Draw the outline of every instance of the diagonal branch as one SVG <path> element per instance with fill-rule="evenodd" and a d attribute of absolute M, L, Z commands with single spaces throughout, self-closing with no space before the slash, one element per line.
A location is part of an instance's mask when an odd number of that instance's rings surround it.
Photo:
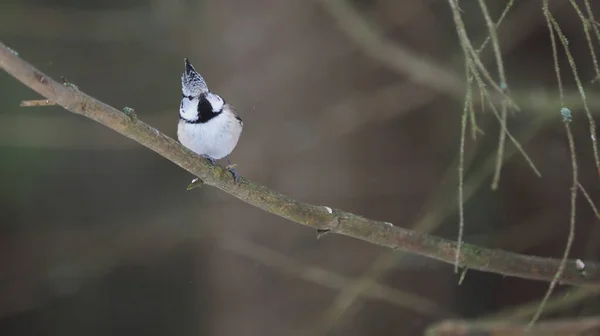
<path fill-rule="evenodd" d="M 83 93 L 71 85 L 63 85 L 50 78 L 23 60 L 13 51 L 0 42 L 0 67 L 30 88 L 69 111 L 91 119 L 141 144 L 202 179 L 206 184 L 216 187 L 237 198 L 256 207 L 294 222 L 325 232 L 340 234 L 390 248 L 435 259 L 453 265 L 456 249 L 456 242 L 430 235 L 409 230 L 383 222 L 372 220 L 350 213 L 326 207 L 307 204 L 250 181 L 241 177 L 238 184 L 234 184 L 228 172 L 221 168 L 213 166 L 174 140 L 138 119 L 133 113 L 126 114 Z M 459 266 L 482 271 L 536 280 L 551 281 L 559 266 L 561 260 L 531 256 L 462 244 Z M 600 263 L 586 262 L 585 276 L 577 270 L 575 260 L 569 260 L 558 282 L 579 285 L 600 285 Z"/>

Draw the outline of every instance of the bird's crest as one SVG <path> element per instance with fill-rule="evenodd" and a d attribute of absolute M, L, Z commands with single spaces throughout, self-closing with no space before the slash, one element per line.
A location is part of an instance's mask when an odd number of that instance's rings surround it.
<path fill-rule="evenodd" d="M 202 76 L 197 72 L 187 58 L 185 58 L 185 69 L 183 74 L 181 78 L 182 84 L 182 92 L 184 96 L 191 96 L 195 97 L 200 95 L 200 94 L 208 92 L 208 88 L 206 83 Z"/>

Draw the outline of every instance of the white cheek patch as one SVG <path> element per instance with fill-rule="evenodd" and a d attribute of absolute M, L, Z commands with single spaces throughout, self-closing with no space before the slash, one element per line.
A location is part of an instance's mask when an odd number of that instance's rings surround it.
<path fill-rule="evenodd" d="M 196 99 L 190 100 L 186 98 L 183 98 L 182 101 L 180 108 L 180 116 L 185 119 L 190 121 L 194 121 L 198 118 L 197 107 L 198 100 Z"/>
<path fill-rule="evenodd" d="M 224 105 L 224 101 L 221 97 L 217 95 L 212 93 L 208 93 L 206 96 L 206 100 L 208 100 L 212 107 L 213 112 L 217 112 L 221 111 Z"/>

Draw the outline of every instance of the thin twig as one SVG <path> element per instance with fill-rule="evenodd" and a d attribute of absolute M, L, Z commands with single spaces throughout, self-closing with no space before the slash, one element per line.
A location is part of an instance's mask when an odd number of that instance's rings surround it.
<path fill-rule="evenodd" d="M 541 178 L 541 173 L 534 164 L 532 160 L 518 141 L 513 136 L 504 123 L 502 123 L 502 119 L 501 115 L 498 111 L 493 103 L 492 99 L 487 90 L 482 90 L 482 93 L 486 99 L 494 115 L 500 123 L 501 128 L 501 132 L 504 132 L 513 143 L 518 150 L 537 176 Z M 470 67 L 476 81 L 481 88 L 484 85 L 479 75 L 476 71 L 473 71 L 473 64 L 471 64 Z"/>
<path fill-rule="evenodd" d="M 594 287 L 582 287 L 578 288 L 574 288 L 570 290 L 554 294 L 550 299 L 546 301 L 544 311 L 548 314 L 553 314 L 562 311 L 566 311 L 580 305 L 587 300 L 595 301 L 597 296 L 600 295 L 600 288 Z M 542 300 L 535 300 L 525 304 L 521 304 L 515 307 L 507 308 L 497 312 L 485 316 L 478 321 L 516 321 L 530 319 L 538 309 Z"/>
<path fill-rule="evenodd" d="M 497 35 L 497 28 L 492 20 L 484 0 L 479 0 L 480 8 L 481 6 L 482 13 L 487 25 L 490 39 L 491 39 L 497 66 L 498 75 L 500 80 L 500 88 L 507 92 L 507 83 L 498 36 Z M 499 141 L 497 153 L 497 163 L 491 187 L 493 191 L 498 189 L 498 188 L 502 166 L 506 139 L 506 131 L 501 131 L 499 135 Z M 506 129 L 508 110 L 508 105 L 505 99 L 502 102 L 501 115 L 500 123 L 504 126 L 500 129 Z M 511 4 L 509 3 L 508 9 Z"/>
<path fill-rule="evenodd" d="M 589 18 L 589 23 L 591 26 L 597 40 L 597 43 L 600 43 L 600 32 L 599 25 L 595 20 L 595 19 L 591 5 L 589 0 L 584 1 Z M 597 76 L 595 80 L 596 81 L 600 81 L 600 73 L 599 75 L 597 70 Z M 597 66 L 596 69 L 598 69 Z"/>
<path fill-rule="evenodd" d="M 564 107 L 561 112 L 563 115 L 563 119 L 568 141 L 571 157 L 572 170 L 573 180 L 571 189 L 570 206 L 571 210 L 569 224 L 569 233 L 561 262 L 557 271 L 547 291 L 536 312 L 530 321 L 529 326 L 532 326 L 539 318 L 542 313 L 546 303 L 550 297 L 561 275 L 565 268 L 567 259 L 571 249 L 575 234 L 576 204 L 576 200 L 578 185 L 578 168 L 577 164 L 574 140 L 570 126 L 571 118 L 570 111 Z"/>
<path fill-rule="evenodd" d="M 514 0 L 510 0 L 505 7 L 498 21 L 494 24 L 488 14 L 486 20 L 489 20 L 488 27 L 489 29 L 491 24 L 494 26 L 493 33 L 491 28 L 490 33 L 481 45 L 476 51 L 477 55 L 480 55 L 487 45 L 492 39 L 493 36 L 496 41 L 495 45 L 498 45 L 498 51 L 495 50 L 496 59 L 500 58 L 499 67 L 499 73 L 504 73 L 503 66 L 501 61 L 499 49 L 499 44 L 497 41 L 496 31 L 504 19 L 514 3 Z M 475 120 L 475 115 L 473 106 L 473 102 L 471 100 L 469 109 L 470 109 L 471 126 L 472 130 L 472 137 L 475 141 L 477 130 L 482 131 L 478 129 Z M 482 113 L 485 107 L 483 92 L 484 88 L 480 88 L 480 99 L 482 106 Z M 467 72 L 468 84 L 469 86 L 472 85 L 474 75 L 470 72 Z M 501 136 L 500 142 L 504 144 L 505 133 L 501 132 L 500 138 Z M 503 82 L 506 82 L 506 79 L 504 78 Z M 502 120 L 506 121 L 506 117 Z M 467 69 L 468 67 L 468 60 L 467 62 Z M 499 177 L 499 170 L 498 175 Z M 486 11 L 487 14 L 487 8 Z"/>
<path fill-rule="evenodd" d="M 241 177 L 236 185 L 226 170 L 212 165 L 174 140 L 138 119 L 134 120 L 122 112 L 89 96 L 78 90 L 62 85 L 36 69 L 8 50 L 4 44 L 0 43 L 0 67 L 27 86 L 71 112 L 87 117 L 145 146 L 200 178 L 208 185 L 213 186 L 251 205 L 294 222 L 316 229 L 328 230 L 332 233 L 344 235 L 375 244 L 439 260 L 454 265 L 457 243 L 452 241 L 410 230 L 404 229 L 397 225 L 391 226 L 384 222 L 372 220 L 347 212 L 335 209 L 331 211 L 325 207 L 304 203 Z M 525 255 L 464 244 L 459 265 L 471 269 L 536 280 L 550 281 L 555 274 L 560 264 L 560 260 Z M 600 264 L 586 261 L 588 277 L 582 278 L 576 268 L 574 260 L 569 260 L 566 268 L 559 280 L 564 283 L 579 285 L 600 285 Z"/>
<path fill-rule="evenodd" d="M 40 99 L 38 100 L 27 100 L 21 101 L 20 106 L 22 107 L 26 107 L 45 106 L 51 106 L 56 105 L 56 103 L 47 99 Z"/>
<path fill-rule="evenodd" d="M 497 27 L 492 20 L 484 0 L 479 0 L 479 2 L 482 12 L 484 18 L 489 32 L 489 36 L 491 39 L 497 66 L 498 75 L 500 80 L 500 84 L 499 85 L 501 89 L 506 90 L 508 84 L 506 78 L 502 56 L 498 37 L 497 32 Z M 509 2 L 509 6 L 505 7 L 508 9 L 511 4 Z"/>
<path fill-rule="evenodd" d="M 584 109 L 588 118 L 594 158 L 597 171 L 600 176 L 600 156 L 598 150 L 596 131 L 596 124 L 587 103 L 587 98 L 581 81 L 578 74 L 575 61 L 571 53 L 568 45 L 568 41 L 557 22 L 549 10 L 547 4 L 547 0 L 544 0 L 543 12 L 545 16 L 555 30 L 564 49 L 579 92 L 582 100 Z"/>
<path fill-rule="evenodd" d="M 508 96 L 507 96 L 505 91 L 500 85 L 495 82 L 483 63 L 482 62 L 479 56 L 473 47 L 467 34 L 465 26 L 461 16 L 460 10 L 455 0 L 448 0 L 453 13 L 454 22 L 457 30 L 461 46 L 465 52 L 466 56 L 474 66 L 473 69 L 474 72 L 480 72 L 482 76 L 492 88 L 494 88 L 503 99 L 508 101 L 509 105 L 516 110 L 520 110 L 519 106 Z"/>
<path fill-rule="evenodd" d="M 473 141 L 477 141 L 477 134 L 479 133 L 483 135 L 484 135 L 484 133 L 478 126 L 476 121 L 476 117 L 474 105 L 474 101 L 472 98 L 469 102 L 468 111 L 469 109 L 469 121 L 471 128 L 471 136 Z M 468 81 L 468 86 L 467 90 L 471 90 L 472 92 L 472 86 L 473 76 L 469 74 Z M 483 98 L 481 101 L 483 102 Z M 482 107 L 482 111 L 483 113 L 483 109 Z"/>
<path fill-rule="evenodd" d="M 590 196 L 585 189 L 581 183 L 578 183 L 578 187 L 584 196 L 588 203 L 592 209 L 596 218 L 599 219 L 600 219 L 600 214 L 598 211 L 598 210 Z"/>
<path fill-rule="evenodd" d="M 505 7 L 502 14 L 501 15 L 496 24 L 495 23 L 496 28 L 500 25 L 508 13 L 514 3 L 515 0 L 510 0 Z M 477 51 L 479 55 L 485 48 L 490 41 L 492 37 L 491 35 L 488 35 L 480 47 Z"/>
<path fill-rule="evenodd" d="M 594 26 L 590 22 L 584 15 L 577 4 L 574 0 L 570 0 L 571 5 L 572 5 L 580 18 L 581 22 L 582 22 L 585 36 L 588 43 L 589 52 L 592 59 L 593 67 L 596 73 L 596 76 L 594 80 L 600 79 L 600 67 L 599 67 L 596 55 L 593 44 L 592 37 L 590 33 L 590 28 Z M 587 9 L 591 19 L 593 20 L 593 15 L 589 3 L 586 3 Z"/>
<path fill-rule="evenodd" d="M 363 291 L 373 287 L 377 282 L 377 278 L 381 278 L 385 273 L 385 268 L 390 269 L 399 264 L 406 254 L 399 254 L 392 252 L 387 252 L 379 257 L 357 282 L 369 281 L 370 285 L 363 284 L 362 287 L 349 286 L 338 294 L 330 309 L 337 315 L 328 315 L 336 319 L 338 325 L 342 323 L 341 317 L 346 321 L 351 320 L 365 303 L 361 302 L 351 303 L 360 298 L 358 288 Z M 454 161 L 447 170 L 440 182 L 440 190 L 437 197 L 432 197 L 423 207 L 422 216 L 414 223 L 407 225 L 420 232 L 431 232 L 438 228 L 455 211 L 458 198 L 450 196 L 446 197 L 446 193 L 442 191 L 450 184 L 459 164 L 459 152 Z M 479 168 L 474 170 L 467 181 L 465 181 L 463 189 L 463 205 L 470 198 L 474 196 L 479 188 L 493 171 L 494 165 L 494 158 L 488 155 Z M 524 141 L 530 140 L 532 136 L 541 126 L 541 122 L 535 122 L 528 127 L 529 132 Z M 323 321 L 323 327 L 318 331 L 326 331 L 331 329 L 331 322 Z M 464 267 L 458 282 L 460 286 L 469 268 Z M 507 148 L 506 157 L 512 157 L 516 152 L 516 148 Z M 341 309 L 339 302 L 342 302 L 346 310 Z M 464 163 L 464 169 L 468 168 L 468 162 Z M 538 115 L 537 120 L 544 119 Z M 386 261 L 382 267 L 382 260 Z"/>
<path fill-rule="evenodd" d="M 597 247 L 597 237 L 600 236 L 600 225 L 594 225 L 590 231 L 587 236 L 588 241 L 584 250 L 585 251 L 582 255 L 586 257 L 591 256 L 589 257 L 595 256 L 595 252 Z M 578 184 L 579 189 L 590 206 L 593 212 L 596 219 L 600 221 L 600 213 L 594 202 L 591 197 L 581 183 Z"/>
<path fill-rule="evenodd" d="M 311 325 L 303 334 L 310 335 L 329 335 L 340 322 L 343 317 L 359 310 L 360 306 L 354 304 L 357 298 L 363 293 L 367 292 L 372 289 L 377 285 L 377 279 L 382 277 L 393 265 L 396 265 L 398 257 L 396 253 L 384 253 L 377 258 L 372 264 L 369 270 L 347 286 L 338 294 L 331 305 L 326 311 L 322 313 L 321 323 L 315 325 Z"/>
<path fill-rule="evenodd" d="M 460 252 L 463 240 L 464 228 L 464 157 L 467 122 L 469 114 L 469 107 L 472 101 L 472 85 L 468 85 L 465 97 L 463 112 L 461 118 L 461 132 L 459 154 L 458 175 L 458 197 L 459 219 L 459 228 L 454 266 L 454 272 L 458 274 L 458 267 L 460 256 Z M 469 73 L 469 68 L 465 63 L 465 70 L 467 73 L 467 78 L 471 79 L 472 77 Z"/>
<path fill-rule="evenodd" d="M 541 174 L 517 140 L 511 135 L 506 126 L 506 120 L 498 112 L 494 105 L 494 102 L 490 94 L 485 87 L 481 74 L 501 93 L 503 104 L 507 104 L 514 109 L 519 109 L 506 94 L 505 90 L 493 82 L 489 74 L 481 62 L 478 53 L 475 52 L 467 35 L 456 0 L 448 0 L 453 11 L 455 23 L 468 68 L 470 68 L 470 74 L 474 77 L 482 95 L 488 100 L 490 106 L 496 117 L 500 122 L 501 130 L 501 134 L 505 133 L 523 155 L 538 177 L 541 177 Z M 499 147 L 499 154 L 500 166 L 503 157 L 504 147 Z M 504 137 L 502 135 L 499 142 L 504 143 Z M 496 174 L 499 179 L 499 170 L 497 167 Z"/>
<path fill-rule="evenodd" d="M 562 81 L 559 64 L 556 40 L 554 35 L 555 31 L 559 36 L 568 55 L 570 55 L 566 45 L 563 40 L 564 37 L 559 29 L 558 25 L 553 18 L 548 8 L 548 0 L 544 0 L 542 9 L 546 20 L 550 35 L 551 42 L 551 46 L 553 50 L 553 55 L 554 67 L 559 89 L 561 104 L 561 112 L 567 135 L 572 165 L 573 185 L 571 191 L 571 210 L 569 234 L 561 263 L 558 270 L 553 279 L 536 312 L 533 316 L 528 326 L 530 327 L 538 320 L 542 313 L 545 305 L 550 297 L 555 286 L 564 268 L 564 264 L 568 256 L 574 237 L 575 215 L 575 211 L 578 182 L 577 170 L 577 165 L 574 141 L 570 127 L 570 123 L 572 118 L 571 112 L 564 104 L 564 97 Z M 576 78 L 577 78 L 576 69 L 572 66 Z"/>
<path fill-rule="evenodd" d="M 219 238 L 218 246 L 233 253 L 260 263 L 285 273 L 330 289 L 339 290 L 343 290 L 354 283 L 354 279 L 347 278 L 329 270 L 305 264 L 271 249 L 248 240 L 235 239 L 229 238 Z M 434 302 L 409 292 L 405 292 L 400 290 L 377 283 L 370 283 L 370 287 L 359 293 L 363 299 L 369 299 L 387 303 L 407 309 L 425 316 L 448 314 Z"/>
<path fill-rule="evenodd" d="M 507 125 L 508 105 L 506 101 L 502 101 L 500 117 L 499 121 L 501 125 L 501 130 L 499 134 L 499 138 L 496 161 L 496 166 L 491 186 L 491 190 L 497 190 L 499 185 L 500 180 L 500 176 L 504 158 L 505 147 L 507 131 Z"/>
<path fill-rule="evenodd" d="M 334 18 L 336 22 L 369 56 L 386 64 L 396 71 L 408 75 L 414 82 L 448 93 L 452 96 L 463 96 L 464 84 L 457 75 L 449 71 L 442 66 L 427 58 L 399 45 L 388 43 L 376 27 L 365 20 L 354 6 L 347 0 L 325 0 L 319 1 Z"/>
<path fill-rule="evenodd" d="M 458 273 L 458 263 L 464 230 L 464 155 L 464 148 L 467 114 L 470 116 L 472 136 L 473 140 L 475 140 L 478 128 L 476 124 L 472 95 L 472 86 L 474 75 L 469 65 L 469 56 L 464 49 L 465 61 L 465 67 L 467 82 L 465 102 L 461 124 L 461 141 L 459 155 L 459 185 L 458 189 L 459 219 L 459 224 L 458 245 L 455 260 L 455 273 Z M 497 58 L 499 73 L 501 73 L 502 83 L 506 82 L 505 76 L 499 49 L 499 45 L 496 32 L 496 27 L 499 26 L 513 4 L 514 0 L 510 1 L 505 8 L 497 24 L 493 23 L 482 0 L 479 1 L 486 18 L 490 34 L 477 51 L 479 55 L 490 39 L 494 42 L 495 53 Z M 504 145 L 506 132 L 501 131 L 500 140 L 501 148 L 499 148 L 499 153 L 504 153 Z M 484 105 L 483 92 L 484 88 L 480 86 L 482 109 Z M 506 115 L 504 112 L 503 117 L 503 125 L 502 129 L 506 129 Z M 497 168 L 494 181 L 499 180 L 499 168 Z M 501 166 L 502 159 L 502 155 L 498 160 Z M 506 105 L 503 99 L 503 107 Z M 463 275 L 466 274 L 466 267 Z M 459 280 L 459 283 L 463 281 Z"/>

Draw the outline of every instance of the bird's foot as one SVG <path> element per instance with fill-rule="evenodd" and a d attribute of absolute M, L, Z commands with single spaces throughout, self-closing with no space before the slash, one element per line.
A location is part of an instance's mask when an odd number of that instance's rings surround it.
<path fill-rule="evenodd" d="M 216 160 L 211 157 L 206 155 L 202 155 L 202 157 L 208 160 L 211 164 L 216 165 Z"/>
<path fill-rule="evenodd" d="M 228 165 L 225 169 L 228 171 L 232 174 L 234 179 L 234 183 L 237 184 L 239 179 L 239 175 L 234 168 L 238 165 L 234 164 L 231 164 L 233 165 Z"/>
<path fill-rule="evenodd" d="M 228 165 L 226 168 L 226 170 L 230 171 L 232 174 L 234 178 L 234 183 L 237 184 L 239 179 L 239 175 L 238 174 L 234 169 L 237 165 L 238 164 L 232 164 L 228 158 L 227 155 L 225 158 L 228 164 Z"/>
<path fill-rule="evenodd" d="M 197 178 L 194 178 L 191 183 L 188 185 L 186 189 L 189 190 L 191 190 L 195 188 L 201 187 L 204 183 L 201 179 Z"/>

